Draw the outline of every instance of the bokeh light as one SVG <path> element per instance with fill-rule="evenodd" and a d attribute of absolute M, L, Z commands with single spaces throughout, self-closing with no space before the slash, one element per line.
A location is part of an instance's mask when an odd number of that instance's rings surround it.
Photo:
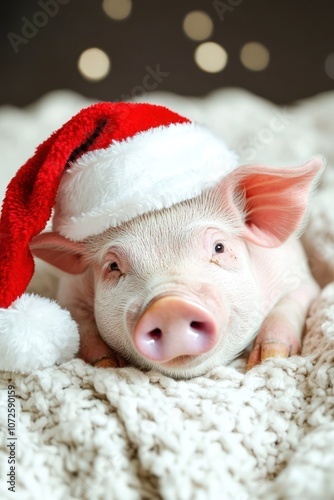
<path fill-rule="evenodd" d="M 209 15 L 202 11 L 192 11 L 185 16 L 183 23 L 183 29 L 187 36 L 191 39 L 196 41 L 200 41 L 204 40 L 208 38 L 212 35 L 213 31 L 213 23 Z"/>
<path fill-rule="evenodd" d="M 132 0 L 104 0 L 102 6 L 103 9 L 106 15 L 114 20 L 123 20 L 127 18 L 131 14 L 132 8 Z"/>
<path fill-rule="evenodd" d="M 332 53 L 328 55 L 325 61 L 325 70 L 327 74 L 330 78 L 334 80 L 334 53 Z"/>
<path fill-rule="evenodd" d="M 78 67 L 79 71 L 84 78 L 88 80 L 95 81 L 99 81 L 105 78 L 108 74 L 111 68 L 111 62 L 109 56 L 102 50 L 95 47 L 87 49 L 81 53 L 78 62 Z"/>
<path fill-rule="evenodd" d="M 214 42 L 206 42 L 199 45 L 196 50 L 194 56 L 196 64 L 204 71 L 211 73 L 216 73 L 222 71 L 225 67 L 227 63 L 228 57 L 227 53 L 224 48 L 220 45 Z"/>
<path fill-rule="evenodd" d="M 270 55 L 268 49 L 262 44 L 258 42 L 249 42 L 243 46 L 241 50 L 240 57 L 242 64 L 248 69 L 254 71 L 260 71 L 265 69 L 269 65 Z"/>

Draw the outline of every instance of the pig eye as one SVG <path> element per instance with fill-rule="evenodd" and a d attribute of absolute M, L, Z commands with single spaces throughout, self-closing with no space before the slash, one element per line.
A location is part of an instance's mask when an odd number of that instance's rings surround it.
<path fill-rule="evenodd" d="M 119 268 L 117 263 L 115 262 L 111 262 L 113 263 L 110 263 L 108 267 L 109 271 L 119 271 Z"/>
<path fill-rule="evenodd" d="M 223 253 L 225 250 L 225 248 L 223 244 L 221 243 L 217 243 L 215 246 L 215 253 Z"/>

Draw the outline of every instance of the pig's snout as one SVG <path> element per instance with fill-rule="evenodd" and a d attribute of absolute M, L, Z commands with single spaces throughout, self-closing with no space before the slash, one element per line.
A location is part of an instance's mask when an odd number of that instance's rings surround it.
<path fill-rule="evenodd" d="M 133 341 L 136 348 L 141 355 L 150 360 L 165 363 L 181 356 L 198 355 L 207 352 L 216 344 L 218 337 L 218 325 L 213 315 L 204 307 L 182 297 L 170 295 L 159 298 L 153 301 L 142 314 L 136 324 L 133 331 Z"/>

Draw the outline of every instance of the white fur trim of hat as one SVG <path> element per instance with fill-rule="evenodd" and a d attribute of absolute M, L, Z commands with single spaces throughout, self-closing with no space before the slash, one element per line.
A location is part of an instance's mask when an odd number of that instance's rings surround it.
<path fill-rule="evenodd" d="M 169 207 L 177 203 L 194 197 L 213 186 L 237 166 L 237 155 L 228 149 L 224 143 L 203 126 L 193 123 L 183 123 L 153 128 L 122 141 L 115 141 L 105 149 L 95 150 L 82 155 L 64 174 L 59 186 L 53 221 L 53 229 L 72 240 L 80 240 L 100 233 L 110 227 L 119 225 L 137 216 L 151 211 Z"/>

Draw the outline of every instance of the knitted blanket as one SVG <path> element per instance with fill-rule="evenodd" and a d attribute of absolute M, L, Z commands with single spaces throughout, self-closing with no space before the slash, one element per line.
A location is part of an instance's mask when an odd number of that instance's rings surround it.
<path fill-rule="evenodd" d="M 328 93 L 283 109 L 240 90 L 217 91 L 203 100 L 160 94 L 146 96 L 146 100 L 167 105 L 191 118 L 208 123 L 247 162 L 265 161 L 290 163 L 303 161 L 312 154 L 322 152 L 327 158 L 329 164 L 315 200 L 310 222 L 303 239 L 314 274 L 324 288 L 320 297 L 313 305 L 308 319 L 302 357 L 268 360 L 245 374 L 246 357 L 242 356 L 227 367 L 219 367 L 200 377 L 177 381 L 152 371 L 145 373 L 130 367 L 115 370 L 94 368 L 78 360 L 25 375 L 0 373 L 0 498 L 5 499 L 35 500 L 44 499 L 189 500 L 334 499 L 334 282 L 334 222 L 334 146 L 334 93 Z M 10 107 L 0 108 L 0 131 L 2 158 L 0 177 L 1 198 L 9 178 L 48 134 L 89 102 L 79 96 L 67 92 L 51 94 L 23 111 Z M 42 267 L 33 280 L 32 289 L 51 296 L 54 280 L 48 278 L 46 269 Z M 10 489 L 12 478 L 17 497 Z"/>

